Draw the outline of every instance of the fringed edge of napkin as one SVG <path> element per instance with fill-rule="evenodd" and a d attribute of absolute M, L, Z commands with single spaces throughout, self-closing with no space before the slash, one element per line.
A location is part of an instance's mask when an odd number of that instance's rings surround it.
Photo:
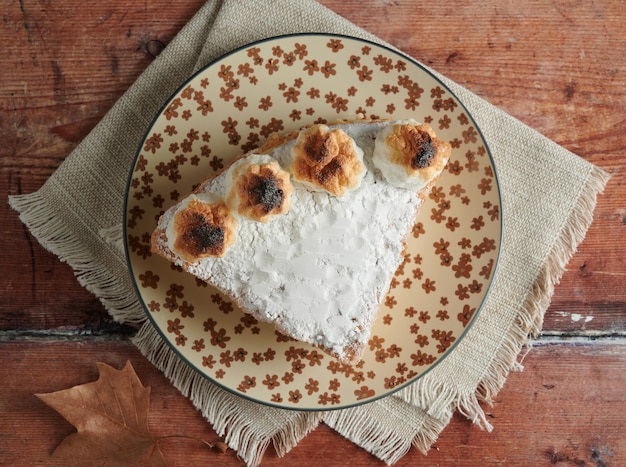
<path fill-rule="evenodd" d="M 261 406 L 224 390 L 213 384 L 194 370 L 163 342 L 162 338 L 150 323 L 146 323 L 132 340 L 136 346 L 148 360 L 158 368 L 185 397 L 189 398 L 205 419 L 210 421 L 214 429 L 248 466 L 258 466 L 271 442 L 280 458 L 320 424 L 322 412 L 296 412 Z M 252 424 L 248 418 L 250 408 L 253 404 L 263 412 L 268 421 L 266 425 Z M 267 432 L 268 426 L 273 426 L 273 431 Z"/>
<path fill-rule="evenodd" d="M 492 405 L 495 397 L 504 385 L 510 372 L 523 370 L 523 360 L 532 347 L 532 340 L 538 336 L 542 328 L 545 313 L 550 304 L 555 287 L 560 281 L 570 260 L 585 237 L 593 221 L 593 214 L 597 201 L 597 196 L 602 193 L 612 175 L 601 168 L 592 165 L 590 172 L 568 221 L 563 227 L 544 266 L 540 271 L 505 340 L 496 353 L 490 366 L 474 392 L 459 394 L 457 390 L 442 381 L 432 385 L 430 381 L 421 386 L 419 391 L 402 391 L 398 394 L 403 400 L 423 408 L 430 414 L 439 418 L 449 409 L 456 410 L 482 429 L 491 431 L 493 427 L 489 422 L 481 404 Z M 528 351 L 522 352 L 525 346 Z"/>
<path fill-rule="evenodd" d="M 576 252 L 580 244 L 584 239 L 593 221 L 593 213 L 597 203 L 597 196 L 603 192 L 611 177 L 610 173 L 599 167 L 592 166 L 588 179 L 573 210 L 569 221 L 564 227 L 559 236 L 559 240 L 553 247 L 544 268 L 540 272 L 534 284 L 532 292 L 524 304 L 525 315 L 521 324 L 523 329 L 532 337 L 536 337 L 541 330 L 544 314 L 550 303 L 555 287 L 560 281 L 568 263 Z"/>
<path fill-rule="evenodd" d="M 75 240 L 75 235 L 49 205 L 46 199 L 44 188 L 29 194 L 9 196 L 9 206 L 19 213 L 19 218 L 43 247 L 55 255 L 63 262 L 70 265 L 79 284 L 100 299 L 115 321 L 128 324 L 139 324 L 144 322 L 146 318 L 142 308 L 134 294 L 129 294 L 127 289 L 115 279 L 107 268 L 103 267 L 83 243 Z"/>
<path fill-rule="evenodd" d="M 385 428 L 384 424 L 377 421 L 368 416 L 367 412 L 359 412 L 349 409 L 343 411 L 330 413 L 325 418 L 325 423 L 333 429 L 349 440 L 356 443 L 364 449 L 385 462 L 388 466 L 396 462 L 405 455 L 409 451 L 411 444 L 401 437 L 394 434 Z"/>
<path fill-rule="evenodd" d="M 403 436 L 389 427 L 389 420 L 372 415 L 368 407 L 374 407 L 379 404 L 380 410 L 390 414 L 394 414 L 394 404 L 407 404 L 402 400 L 391 397 L 385 400 L 372 402 L 365 406 L 361 406 L 325 413 L 323 420 L 328 426 L 381 460 L 388 465 L 393 465 L 409 452 L 411 446 L 426 454 L 450 420 L 451 414 L 441 419 L 430 416 L 426 412 L 416 413 L 414 406 L 410 411 L 416 417 L 409 421 L 409 425 L 413 425 L 413 431 L 410 436 Z M 402 412 L 405 417 L 406 412 Z"/>

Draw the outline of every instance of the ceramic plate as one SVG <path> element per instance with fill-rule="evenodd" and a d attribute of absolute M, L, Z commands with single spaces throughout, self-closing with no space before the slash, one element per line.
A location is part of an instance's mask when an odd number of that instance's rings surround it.
<path fill-rule="evenodd" d="M 501 236 L 501 204 L 494 164 L 482 135 L 469 113 L 440 81 L 410 58 L 378 45 L 349 37 L 312 34 L 279 37 L 246 46 L 215 61 L 192 77 L 173 95 L 155 119 L 139 149 L 130 177 L 126 197 L 125 242 L 132 278 L 149 318 L 168 344 L 193 368 L 221 387 L 252 400 L 282 408 L 324 410 L 347 407 L 381 398 L 421 377 L 455 348 L 476 316 L 488 292 L 499 256 Z M 217 174 L 237 156 L 258 146 L 271 134 L 291 131 L 312 123 L 359 117 L 389 119 L 413 118 L 431 124 L 440 138 L 450 142 L 453 149 L 450 163 L 421 210 L 408 237 L 406 255 L 379 310 L 378 318 L 362 362 L 351 368 L 314 347 L 280 336 L 270 324 L 258 322 L 238 309 L 229 299 L 150 252 L 149 239 L 160 214 L 203 179 Z"/>

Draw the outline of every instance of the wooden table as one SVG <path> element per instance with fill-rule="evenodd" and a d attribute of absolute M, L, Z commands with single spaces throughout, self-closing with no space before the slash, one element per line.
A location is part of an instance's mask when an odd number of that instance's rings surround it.
<path fill-rule="evenodd" d="M 520 0 L 515 2 L 469 2 L 454 0 L 441 7 L 403 0 L 321 0 L 323 4 L 477 93 L 583 158 L 614 174 L 598 203 L 592 228 L 569 265 L 546 313 L 543 332 L 524 361 L 525 371 L 511 374 L 492 407 L 484 407 L 495 431 L 485 433 L 457 414 L 426 457 L 414 449 L 397 465 L 626 465 L 626 73 L 626 11 L 621 3 L 609 0 L 586 2 Z M 128 2 L 2 0 L 0 35 L 0 188 L 3 196 L 36 191 L 148 65 L 159 44 L 167 44 L 205 0 Z M 41 247 L 4 202 L 0 208 L 3 241 L 0 292 L 0 465 L 28 465 L 44 463 L 57 444 L 74 428 L 33 396 L 96 380 L 98 360 L 119 368 L 130 359 L 143 383 L 153 388 L 149 423 L 155 435 L 182 433 L 212 441 L 218 437 L 192 406 L 128 341 L 133 329 L 113 323 L 97 299 L 79 285 L 69 267 Z M 317 465 L 322 458 L 327 465 L 382 465 L 380 461 L 322 425 L 281 460 L 270 447 L 263 465 Z M 233 452 L 216 455 L 195 442 L 175 440 L 162 444 L 167 457 L 177 464 L 243 465 Z"/>

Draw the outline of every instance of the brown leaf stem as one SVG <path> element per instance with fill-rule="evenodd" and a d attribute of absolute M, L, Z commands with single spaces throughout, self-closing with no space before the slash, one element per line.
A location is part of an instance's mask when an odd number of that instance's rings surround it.
<path fill-rule="evenodd" d="M 214 443 L 210 443 L 207 441 L 197 438 L 185 435 L 168 435 L 164 436 L 161 436 L 154 439 L 157 443 L 162 440 L 171 439 L 185 439 L 194 441 L 202 443 L 211 449 L 223 453 L 227 451 L 228 447 L 226 443 L 219 441 Z"/>

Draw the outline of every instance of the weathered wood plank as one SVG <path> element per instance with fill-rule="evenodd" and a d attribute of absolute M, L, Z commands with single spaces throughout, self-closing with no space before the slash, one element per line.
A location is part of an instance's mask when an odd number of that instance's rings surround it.
<path fill-rule="evenodd" d="M 414 449 L 396 465 L 553 465 L 626 465 L 626 439 L 622 436 L 626 428 L 626 374 L 623 370 L 626 364 L 626 349 L 623 343 L 606 342 L 592 345 L 548 345 L 534 348 L 526 358 L 524 371 L 512 374 L 491 407 L 484 406 L 494 430 L 490 433 L 480 430 L 460 415 L 455 416 L 426 457 Z M 0 463 L 4 465 L 22 465 L 45 464 L 54 447 L 75 430 L 62 417 L 33 396 L 34 393 L 52 392 L 97 379 L 96 362 L 100 361 L 121 369 L 127 360 L 131 361 L 144 385 L 152 387 L 149 426 L 155 436 L 182 434 L 213 442 L 219 438 L 187 399 L 178 393 L 154 367 L 142 357 L 131 343 L 124 341 L 64 342 L 60 341 L 0 342 L 0 379 L 3 383 L 0 397 Z M 375 458 L 326 427 L 321 426 L 307 437 L 283 459 L 279 459 L 271 448 L 265 456 L 263 465 L 317 465 L 322 458 L 327 465 L 348 466 L 382 465 Z M 231 450 L 223 455 L 210 452 L 194 441 L 172 440 L 163 445 L 164 454 L 176 465 L 210 464 L 215 466 L 242 465 Z"/>
<path fill-rule="evenodd" d="M 626 262 L 626 184 L 624 178 L 626 159 L 626 60 L 626 12 L 620 2 L 515 2 L 495 3 L 451 1 L 439 6 L 400 0 L 320 0 L 325 5 L 483 97 L 592 163 L 602 166 L 614 174 L 595 211 L 595 221 L 557 288 L 543 326 L 546 334 L 599 336 L 626 333 Z M 205 1 L 129 3 L 84 1 L 79 8 L 72 2 L 4 1 L 2 5 L 0 103 L 0 197 L 37 190 L 151 62 L 145 46 L 152 39 L 167 44 Z M 0 225 L 4 242 L 0 292 L 0 464 L 19 465 L 45 464 L 51 451 L 73 428 L 34 397 L 34 392 L 49 392 L 96 379 L 96 360 L 120 367 L 130 358 L 144 384 L 153 386 L 150 424 L 157 436 L 178 432 L 212 441 L 218 438 L 201 416 L 129 342 L 80 336 L 84 334 L 120 334 L 129 330 L 113 324 L 98 300 L 78 285 L 69 267 L 39 246 L 6 204 L 0 205 Z M 511 375 L 492 407 L 485 407 L 495 430 L 489 435 L 457 415 L 426 458 L 414 450 L 397 465 L 626 465 L 625 351 L 623 340 L 603 339 L 577 345 L 566 342 L 536 347 L 525 360 L 526 371 Z M 264 465 L 317 465 L 322 458 L 329 465 L 348 466 L 382 465 L 373 457 L 322 425 L 282 460 L 270 449 Z M 176 464 L 243 465 L 232 452 L 219 456 L 192 442 L 170 441 L 163 448 Z M 49 331 L 68 335 L 68 341 L 26 340 L 25 336 Z"/>
<path fill-rule="evenodd" d="M 41 3 L 25 2 L 6 2 L 2 9 L 3 25 L 0 29 L 0 42 L 4 53 L 0 54 L 0 67 L 3 71 L 0 90 L 0 198 L 36 191 L 95 125 L 152 60 L 144 46 L 150 39 L 168 43 L 204 2 L 196 1 L 167 4 L 163 2 L 135 6 L 107 4 L 89 1 L 77 8 L 70 2 Z M 0 330 L 13 331 L 111 332 L 126 330 L 114 324 L 98 300 L 79 286 L 70 268 L 42 248 L 27 231 L 5 201 L 0 207 L 1 238 L 10 240 L 12 248 L 6 248 L 2 260 L 2 295 L 0 299 Z"/>
<path fill-rule="evenodd" d="M 467 87 L 583 157 L 615 173 L 597 207 L 594 224 L 557 289 L 543 328 L 552 333 L 622 333 L 625 328 L 626 291 L 622 285 L 626 272 L 623 254 L 626 235 L 624 166 L 626 142 L 624 108 L 626 100 L 626 53 L 625 14 L 619 2 L 538 4 L 534 2 L 491 5 L 474 2 L 453 2 L 433 9 L 430 5 L 399 1 L 325 0 L 321 3 Z M 0 157 L 0 196 L 35 191 L 147 66 L 151 60 L 144 50 L 147 40 L 158 40 L 166 44 L 204 2 L 199 0 L 176 3 L 156 1 L 136 6 L 88 1 L 75 8 L 69 3 L 8 2 L 3 10 L 3 26 L 0 30 L 2 82 L 0 93 Z M 6 204 L 0 205 L 0 221 L 3 237 L 12 243 L 3 256 L 7 291 L 1 302 L 0 329 L 53 329 L 65 326 L 77 329 L 95 329 L 109 324 L 100 303 L 79 287 L 68 268 L 60 264 L 28 235 Z M 51 304 L 51 292 L 63 289 L 64 294 Z"/>

